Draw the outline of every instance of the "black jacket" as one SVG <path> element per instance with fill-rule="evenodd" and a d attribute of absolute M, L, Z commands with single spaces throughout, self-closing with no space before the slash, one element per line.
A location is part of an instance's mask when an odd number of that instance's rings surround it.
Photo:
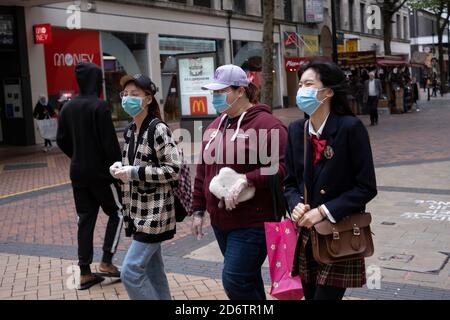
<path fill-rule="evenodd" d="M 308 138 L 307 141 L 308 150 L 307 154 L 306 165 L 304 165 L 304 119 L 293 122 L 289 127 L 285 161 L 287 174 L 285 180 L 285 194 L 291 211 L 304 198 L 303 184 L 306 180 L 309 202 L 312 209 L 324 204 L 337 222 L 347 215 L 363 211 L 367 203 L 377 195 L 375 172 L 368 133 L 362 122 L 358 118 L 351 116 L 342 116 L 330 114 L 321 136 L 332 147 L 334 154 L 332 158 L 328 160 L 323 154 L 320 161 L 313 168 L 312 153 L 312 146 Z"/>
<path fill-rule="evenodd" d="M 109 184 L 114 181 L 109 172 L 109 168 L 115 161 L 121 161 L 121 151 L 111 117 L 111 109 L 107 102 L 99 99 L 102 87 L 102 71 L 96 64 L 82 62 L 76 66 L 75 72 L 79 88 L 79 95 L 65 104 L 61 111 L 57 135 L 57 144 L 65 154 L 71 158 L 70 177 L 74 186 L 79 186 Z"/>
<path fill-rule="evenodd" d="M 35 107 L 35 108 L 33 112 L 33 117 L 38 120 L 42 120 L 46 118 L 47 116 L 51 118 L 52 117 L 55 115 L 55 112 L 52 106 L 48 103 L 45 105 L 44 105 L 40 102 L 38 102 Z"/>

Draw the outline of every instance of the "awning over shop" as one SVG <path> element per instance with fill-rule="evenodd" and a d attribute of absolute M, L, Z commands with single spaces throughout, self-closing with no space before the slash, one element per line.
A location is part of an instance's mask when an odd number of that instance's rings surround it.
<path fill-rule="evenodd" d="M 339 66 L 344 67 L 366 67 L 375 66 L 377 61 L 376 55 L 376 51 L 360 51 L 358 52 L 346 52 L 338 54 L 338 62 Z"/>
<path fill-rule="evenodd" d="M 411 66 L 416 67 L 424 67 L 431 68 L 432 66 L 432 60 L 433 56 L 431 53 L 421 52 L 414 52 L 412 55 L 410 62 Z"/>
<path fill-rule="evenodd" d="M 377 65 L 384 66 L 394 66 L 392 67 L 399 66 L 404 66 L 409 64 L 408 55 L 392 55 L 390 56 L 377 57 L 376 59 Z"/>

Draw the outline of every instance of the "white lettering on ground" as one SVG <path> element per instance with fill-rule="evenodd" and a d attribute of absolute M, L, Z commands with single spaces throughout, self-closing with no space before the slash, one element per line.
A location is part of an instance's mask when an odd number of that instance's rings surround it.
<path fill-rule="evenodd" d="M 425 210 L 422 212 L 406 212 L 401 215 L 401 217 L 409 219 L 440 221 L 445 221 L 450 222 L 450 202 L 430 200 L 415 200 L 414 203 L 419 206 L 425 207 Z"/>

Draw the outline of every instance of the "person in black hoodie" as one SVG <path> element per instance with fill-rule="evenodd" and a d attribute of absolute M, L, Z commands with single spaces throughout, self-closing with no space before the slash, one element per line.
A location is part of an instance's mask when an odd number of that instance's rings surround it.
<path fill-rule="evenodd" d="M 120 272 L 112 263 L 112 257 L 116 250 L 123 223 L 122 208 L 118 183 L 109 173 L 109 167 L 116 162 L 121 160 L 121 151 L 111 117 L 111 110 L 107 102 L 99 98 L 102 88 L 102 71 L 96 64 L 83 62 L 76 65 L 75 72 L 79 88 L 79 95 L 64 105 L 60 115 L 57 136 L 57 143 L 61 150 L 71 159 L 70 174 L 78 219 L 78 255 L 81 274 L 79 289 L 83 290 L 103 281 L 103 276 L 120 277 Z M 104 241 L 102 262 L 99 267 L 100 274 L 91 273 L 90 265 L 93 259 L 93 235 L 99 208 L 100 206 L 109 217 Z"/>

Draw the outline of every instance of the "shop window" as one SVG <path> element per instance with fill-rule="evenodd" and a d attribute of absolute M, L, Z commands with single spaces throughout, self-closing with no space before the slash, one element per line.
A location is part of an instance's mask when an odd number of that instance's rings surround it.
<path fill-rule="evenodd" d="M 360 32 L 363 33 L 365 32 L 366 26 L 366 16 L 365 9 L 366 11 L 365 5 L 364 3 L 360 3 Z"/>
<path fill-rule="evenodd" d="M 233 64 L 240 66 L 256 86 L 261 87 L 262 83 L 262 60 L 263 46 L 261 42 L 253 42 L 234 40 L 233 43 Z M 274 49 L 274 75 L 275 73 L 274 82 L 274 107 L 282 106 L 282 103 L 279 91 L 279 79 L 280 79 L 278 70 L 279 64 L 278 53 L 278 48 L 275 44 Z"/>
<path fill-rule="evenodd" d="M 0 48 L 6 48 L 11 47 L 15 44 L 14 41 L 14 29 L 15 31 L 14 24 L 14 19 L 12 15 L 5 14 L 1 14 L 0 17 Z"/>
<path fill-rule="evenodd" d="M 211 8 L 211 0 L 194 0 L 194 4 L 195 6 L 199 6 L 204 7 Z"/>
<path fill-rule="evenodd" d="M 335 6 L 335 15 L 336 25 L 336 29 L 341 29 L 341 1 L 339 0 L 337 0 Z"/>
<path fill-rule="evenodd" d="M 405 15 L 403 18 L 404 37 L 404 39 L 408 39 L 408 28 L 409 30 L 408 25 L 409 27 L 408 20 L 408 19 Z"/>
<path fill-rule="evenodd" d="M 347 28 L 351 31 L 355 30 L 354 29 L 353 10 L 354 12 L 354 0 L 349 0 L 348 7 L 349 13 L 348 17 L 349 21 L 349 28 Z"/>
<path fill-rule="evenodd" d="M 233 3 L 233 11 L 240 14 L 246 14 L 246 1 L 244 0 L 234 0 Z"/>
<path fill-rule="evenodd" d="M 121 106 L 121 100 L 119 94 L 122 90 L 120 83 L 120 78 L 127 73 L 133 75 L 139 73 L 148 75 L 149 71 L 148 64 L 148 56 L 146 46 L 146 34 L 114 32 L 101 32 L 103 55 L 103 66 L 105 77 L 106 98 L 113 109 L 113 119 L 117 121 L 125 121 L 130 118 L 123 110 Z"/>
<path fill-rule="evenodd" d="M 161 78 L 162 84 L 160 90 L 163 99 L 164 119 L 167 121 L 178 121 L 181 117 L 181 103 L 179 94 L 178 81 L 177 58 L 180 55 L 200 53 L 216 53 L 216 67 L 225 63 L 224 56 L 224 45 L 222 40 L 207 39 L 189 38 L 178 37 L 160 36 L 159 39 L 161 70 Z"/>
<path fill-rule="evenodd" d="M 292 21 L 293 20 L 292 13 L 292 0 L 283 0 L 284 12 L 284 19 L 288 21 Z"/>

